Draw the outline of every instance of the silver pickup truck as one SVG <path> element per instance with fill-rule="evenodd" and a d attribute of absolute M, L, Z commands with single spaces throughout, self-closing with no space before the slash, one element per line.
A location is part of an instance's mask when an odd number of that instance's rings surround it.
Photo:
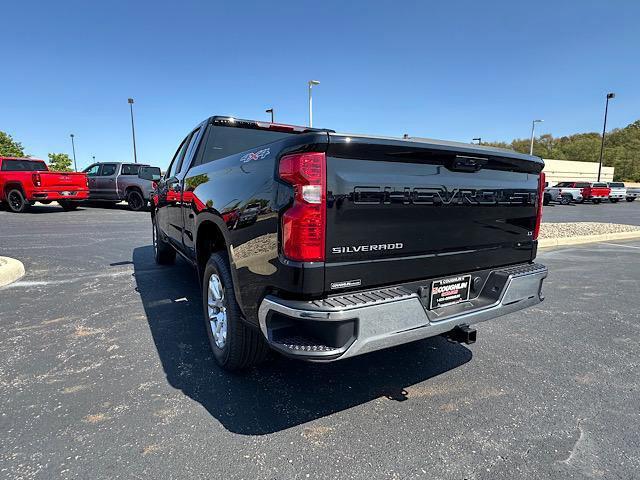
<path fill-rule="evenodd" d="M 640 187 L 627 187 L 626 192 L 626 200 L 627 202 L 631 202 L 635 201 L 636 198 L 640 198 Z"/>
<path fill-rule="evenodd" d="M 88 200 L 113 203 L 126 200 L 131 210 L 138 211 L 147 207 L 151 194 L 154 189 L 153 182 L 139 177 L 138 174 L 142 166 L 146 170 L 155 170 L 159 177 L 161 169 L 149 165 L 115 162 L 93 163 L 83 171 L 88 177 L 90 193 Z"/>

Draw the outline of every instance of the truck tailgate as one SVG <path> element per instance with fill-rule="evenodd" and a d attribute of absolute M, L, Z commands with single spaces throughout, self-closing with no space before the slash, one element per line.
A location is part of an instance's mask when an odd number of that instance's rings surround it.
<path fill-rule="evenodd" d="M 365 288 L 457 274 L 482 269 L 530 261 L 535 255 L 533 236 L 536 224 L 539 175 L 544 165 L 541 159 L 513 152 L 438 141 L 405 141 L 330 134 L 327 155 L 327 205 L 325 291 L 336 292 L 349 287 Z"/>
<path fill-rule="evenodd" d="M 86 174 L 73 172 L 40 172 L 41 182 L 41 187 L 44 189 L 53 191 L 70 190 L 68 191 L 87 190 L 87 185 Z"/>

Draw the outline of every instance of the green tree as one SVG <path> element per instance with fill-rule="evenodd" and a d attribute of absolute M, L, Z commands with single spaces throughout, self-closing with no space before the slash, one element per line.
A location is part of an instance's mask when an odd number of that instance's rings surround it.
<path fill-rule="evenodd" d="M 21 157 L 26 157 L 25 153 L 21 144 L 13 139 L 12 136 L 0 130 L 0 156 Z"/>
<path fill-rule="evenodd" d="M 612 130 L 606 134 L 603 156 L 603 165 L 615 167 L 614 179 L 618 181 L 640 181 L 640 119 L 624 128 Z M 602 137 L 599 133 L 592 132 L 590 133 L 581 133 L 557 138 L 549 134 L 544 134 L 534 140 L 533 154 L 543 158 L 552 159 L 595 162 L 599 162 Z M 530 139 L 514 139 L 509 144 L 502 141 L 496 142 L 487 142 L 482 144 L 505 148 L 509 148 L 522 153 L 528 153 L 530 148 Z"/>
<path fill-rule="evenodd" d="M 48 153 L 49 163 L 49 169 L 53 171 L 66 172 L 72 171 L 71 164 L 72 166 L 72 161 L 68 155 L 64 153 Z"/>

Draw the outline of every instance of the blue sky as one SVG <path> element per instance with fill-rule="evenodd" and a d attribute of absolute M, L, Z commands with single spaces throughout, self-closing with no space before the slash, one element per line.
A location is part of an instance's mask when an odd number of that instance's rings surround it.
<path fill-rule="evenodd" d="M 400 136 L 404 134 L 463 141 L 479 136 L 488 141 L 527 137 L 533 117 L 546 120 L 538 130 L 556 135 L 601 130 L 605 92 L 614 91 L 618 96 L 610 106 L 609 127 L 622 127 L 640 117 L 640 2 L 630 0 L 517 2 L 513 1 L 379 2 L 316 1 L 202 2 L 99 1 L 6 2 L 2 10 L 2 73 L 0 77 L 0 128 L 22 142 L 28 154 L 45 159 L 48 152 L 71 152 L 69 133 L 75 133 L 79 167 L 89 165 L 92 154 L 100 161 L 132 159 L 128 97 L 134 97 L 139 160 L 165 167 L 182 137 L 197 123 L 211 114 L 228 114 L 243 118 L 267 119 L 266 108 L 275 107 L 277 122 L 300 124 L 307 123 L 307 79 L 322 81 L 314 91 L 314 126 L 349 132 Z"/>

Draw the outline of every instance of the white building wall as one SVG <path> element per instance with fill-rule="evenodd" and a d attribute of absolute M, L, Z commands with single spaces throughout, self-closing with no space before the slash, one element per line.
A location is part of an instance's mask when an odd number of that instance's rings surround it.
<path fill-rule="evenodd" d="M 597 181 L 598 171 L 598 162 L 584 162 L 549 159 L 544 159 L 545 165 L 544 171 L 546 176 L 546 180 L 550 185 L 554 185 L 559 182 L 564 181 Z M 614 171 L 614 167 L 610 167 L 602 166 L 601 181 L 606 182 L 613 181 Z"/>

